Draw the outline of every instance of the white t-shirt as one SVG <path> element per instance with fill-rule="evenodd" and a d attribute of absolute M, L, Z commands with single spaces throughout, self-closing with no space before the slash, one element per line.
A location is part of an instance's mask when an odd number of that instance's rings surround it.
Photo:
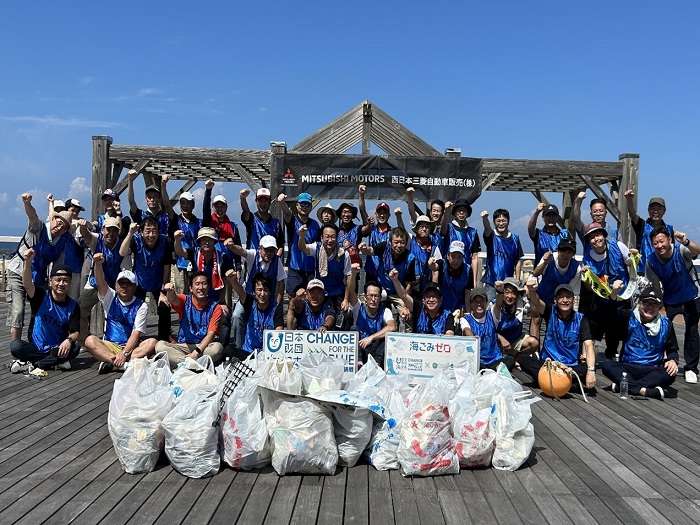
<path fill-rule="evenodd" d="M 133 331 L 138 331 L 142 334 L 146 333 L 147 326 L 148 306 L 145 300 L 138 310 L 134 322 Z M 122 306 L 129 306 L 137 297 L 133 297 L 131 301 L 125 303 L 118 298 L 114 289 L 108 287 L 108 290 L 104 297 L 100 297 L 98 292 L 98 298 L 101 302 L 106 316 L 108 315 L 112 302 L 116 299 Z"/>

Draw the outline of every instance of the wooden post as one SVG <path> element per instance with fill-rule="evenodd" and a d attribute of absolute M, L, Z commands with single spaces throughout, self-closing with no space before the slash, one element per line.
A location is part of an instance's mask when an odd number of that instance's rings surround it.
<path fill-rule="evenodd" d="M 622 177 L 619 190 L 619 195 L 617 201 L 617 205 L 620 213 L 619 240 L 631 248 L 636 246 L 636 239 L 629 216 L 627 204 L 624 194 L 629 188 L 635 191 L 634 202 L 635 207 L 638 211 L 639 173 L 639 154 L 631 153 L 624 153 L 619 156 L 619 160 L 623 163 Z"/>
<path fill-rule="evenodd" d="M 109 160 L 109 148 L 113 141 L 112 137 L 106 136 L 92 136 L 93 149 L 92 176 L 92 187 L 91 220 L 96 219 L 103 210 L 101 198 L 102 194 L 109 184 L 111 172 L 111 164 Z"/>
<path fill-rule="evenodd" d="M 270 213 L 279 220 L 282 229 L 285 230 L 284 214 L 280 205 L 279 204 L 275 205 L 277 201 L 277 195 L 271 195 L 271 206 Z M 286 142 L 276 142 L 270 142 L 271 154 L 287 154 L 287 146 Z M 296 206 L 292 203 L 288 203 L 294 212 Z M 258 188 L 250 188 L 255 192 Z"/>
<path fill-rule="evenodd" d="M 572 212 L 573 204 L 579 191 L 575 191 L 567 192 L 562 192 L 562 199 L 561 216 L 564 228 L 567 229 L 571 238 L 576 238 L 576 234 L 572 219 Z"/>

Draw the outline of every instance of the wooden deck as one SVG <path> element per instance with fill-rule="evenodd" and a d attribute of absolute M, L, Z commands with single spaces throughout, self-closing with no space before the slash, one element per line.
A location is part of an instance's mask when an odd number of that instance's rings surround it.
<path fill-rule="evenodd" d="M 205 479 L 188 479 L 176 473 L 163 458 L 154 472 L 146 475 L 125 475 L 113 451 L 106 424 L 109 400 L 116 374 L 97 376 L 96 365 L 89 355 L 81 354 L 71 372 L 51 372 L 43 381 L 9 373 L 8 330 L 3 330 L 0 374 L 0 524 L 20 523 L 143 524 L 314 524 L 450 524 L 533 523 L 676 524 L 700 522 L 700 441 L 697 437 L 700 414 L 700 386 L 677 381 L 678 398 L 663 400 L 621 400 L 609 391 L 609 382 L 599 373 L 599 390 L 587 406 L 578 395 L 561 401 L 545 399 L 533 405 L 536 444 L 529 461 L 515 473 L 494 470 L 462 471 L 458 476 L 405 479 L 397 471 L 379 472 L 367 464 L 342 469 L 334 476 L 278 476 L 271 468 L 250 472 L 238 472 L 224 466 L 218 475 Z M 5 319 L 7 305 L 0 304 L 0 316 Z"/>

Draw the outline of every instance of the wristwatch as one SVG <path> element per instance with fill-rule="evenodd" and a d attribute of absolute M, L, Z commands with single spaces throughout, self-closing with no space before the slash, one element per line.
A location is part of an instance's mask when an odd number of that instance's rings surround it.
<path fill-rule="evenodd" d="M 587 370 L 593 372 L 595 372 L 596 369 L 595 366 L 587 366 Z"/>

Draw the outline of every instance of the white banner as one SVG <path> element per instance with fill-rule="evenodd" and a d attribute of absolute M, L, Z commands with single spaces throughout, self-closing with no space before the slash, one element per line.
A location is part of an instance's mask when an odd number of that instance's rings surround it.
<path fill-rule="evenodd" d="M 353 331 L 335 332 L 331 331 L 323 333 L 318 331 L 296 330 L 264 330 L 263 337 L 263 350 L 266 358 L 280 360 L 291 359 L 297 363 L 305 354 L 318 353 L 342 359 L 345 365 L 344 372 L 344 381 L 348 380 L 357 371 L 359 338 L 357 332 Z"/>
<path fill-rule="evenodd" d="M 466 361 L 468 371 L 475 374 L 479 371 L 480 354 L 478 337 L 447 336 L 439 335 L 391 332 L 386 335 L 385 358 L 385 371 L 389 374 L 405 373 L 411 377 L 410 384 L 421 384 L 438 374 L 438 372 L 446 367 L 452 367 Z"/>

